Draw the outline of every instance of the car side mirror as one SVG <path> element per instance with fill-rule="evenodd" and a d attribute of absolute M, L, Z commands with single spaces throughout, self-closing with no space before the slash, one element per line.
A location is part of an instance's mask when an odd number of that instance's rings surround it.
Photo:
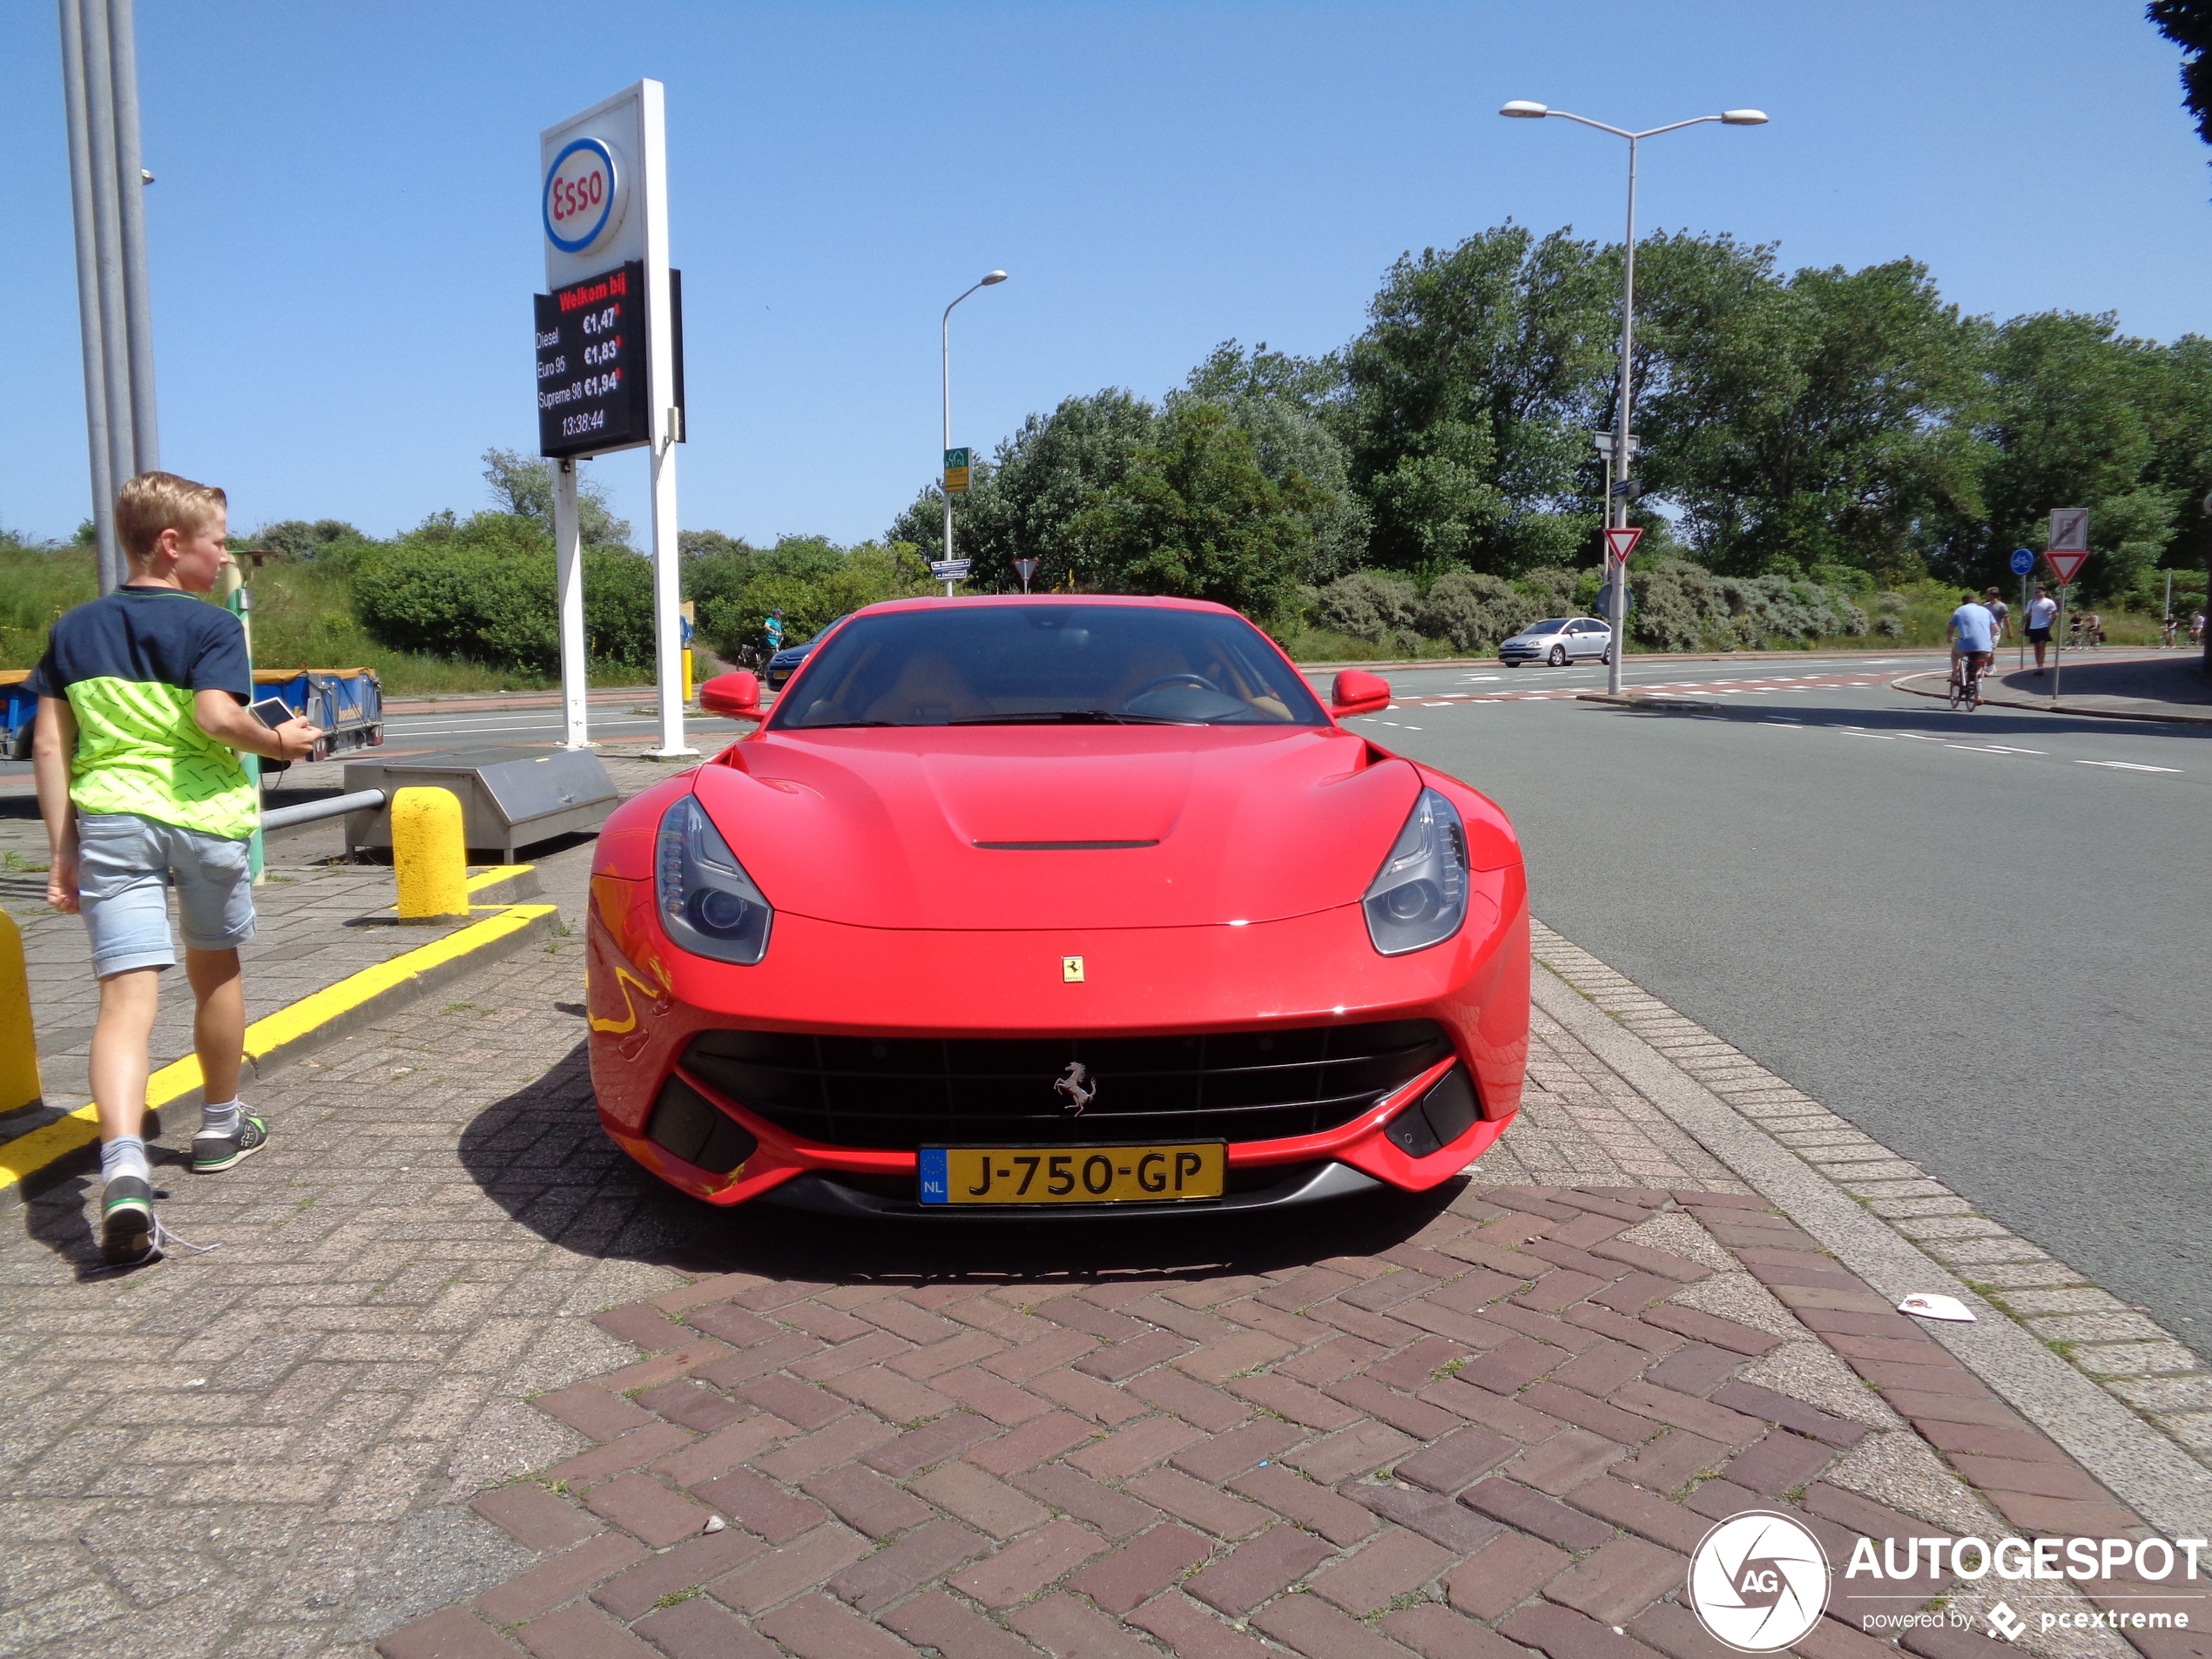
<path fill-rule="evenodd" d="M 1379 676 L 1361 671 L 1347 670 L 1339 672 L 1332 681 L 1331 696 L 1332 714 L 1339 718 L 1376 711 L 1388 706 L 1393 696 L 1389 683 Z"/>
<path fill-rule="evenodd" d="M 766 718 L 766 711 L 761 708 L 759 680 L 752 671 L 738 671 L 712 678 L 700 684 L 698 692 L 699 705 L 704 712 L 738 720 L 760 721 Z"/>

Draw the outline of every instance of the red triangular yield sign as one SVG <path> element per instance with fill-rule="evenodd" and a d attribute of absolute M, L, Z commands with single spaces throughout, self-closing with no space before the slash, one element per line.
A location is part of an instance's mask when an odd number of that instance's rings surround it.
<path fill-rule="evenodd" d="M 2064 551 L 2052 550 L 2047 552 L 2045 556 L 2056 574 L 2060 583 L 2069 585 L 2074 581 L 2080 570 L 2086 563 L 2089 556 L 2087 551 L 2069 550 Z"/>
<path fill-rule="evenodd" d="M 1608 556 L 1612 560 L 1625 563 L 1642 535 L 1642 529 L 1637 527 L 1608 528 L 1604 532 Z"/>

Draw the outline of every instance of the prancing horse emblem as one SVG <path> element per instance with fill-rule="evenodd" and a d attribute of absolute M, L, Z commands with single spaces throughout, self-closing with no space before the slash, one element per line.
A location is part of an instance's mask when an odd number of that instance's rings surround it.
<path fill-rule="evenodd" d="M 1096 1087 L 1085 1087 L 1089 1076 L 1085 1067 L 1080 1061 L 1069 1063 L 1065 1075 L 1054 1083 L 1054 1089 L 1066 1096 L 1069 1109 L 1075 1116 L 1080 1116 L 1088 1104 L 1096 1096 Z"/>

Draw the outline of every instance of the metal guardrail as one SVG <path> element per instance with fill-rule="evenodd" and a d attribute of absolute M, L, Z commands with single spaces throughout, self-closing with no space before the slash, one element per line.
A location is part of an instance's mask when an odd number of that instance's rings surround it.
<path fill-rule="evenodd" d="M 356 811 L 381 807 L 388 798 L 383 790 L 367 790 L 263 812 L 260 828 L 265 832 L 309 823 Z"/>

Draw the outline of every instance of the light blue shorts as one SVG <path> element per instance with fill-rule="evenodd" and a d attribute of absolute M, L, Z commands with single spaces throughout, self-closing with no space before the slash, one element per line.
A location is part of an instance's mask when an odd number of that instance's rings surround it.
<path fill-rule="evenodd" d="M 167 908 L 168 881 L 173 877 L 184 941 L 189 948 L 212 951 L 236 948 L 254 936 L 255 919 L 251 894 L 250 841 L 228 840 L 129 814 L 87 814 L 78 819 L 80 907 L 90 934 L 96 976 L 175 964 Z"/>

